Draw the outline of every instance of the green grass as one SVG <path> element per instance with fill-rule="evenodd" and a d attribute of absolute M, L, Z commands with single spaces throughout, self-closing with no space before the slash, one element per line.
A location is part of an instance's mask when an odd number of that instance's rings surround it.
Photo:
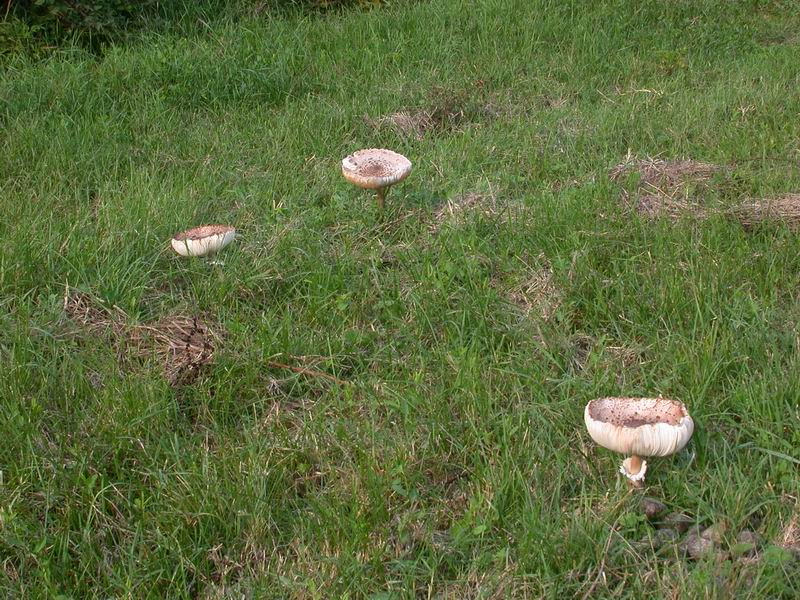
<path fill-rule="evenodd" d="M 620 457 L 596 447 L 583 429 L 583 405 L 599 395 L 663 395 L 684 400 L 698 425 L 688 449 L 674 458 L 651 460 L 647 492 L 704 526 L 724 520 L 730 527 L 726 548 L 744 526 L 777 543 L 797 508 L 800 425 L 800 255 L 797 235 L 779 225 L 749 231 L 728 219 L 647 221 L 627 212 L 607 171 L 628 153 L 690 158 L 732 166 L 712 194 L 721 204 L 800 191 L 800 11 L 791 1 L 606 1 L 599 3 L 496 0 L 441 0 L 313 17 L 219 15 L 109 49 L 101 58 L 66 49 L 42 62 L 6 59 L 0 81 L 0 584 L 8 597 L 211 598 L 246 592 L 257 598 L 702 597 L 798 597 L 800 572 L 774 549 L 752 566 L 736 560 L 685 560 L 673 545 L 656 553 L 634 549 L 648 528 L 617 471 Z M 157 360 L 126 359 L 109 338 L 81 331 L 63 312 L 67 286 L 124 311 L 131 326 L 178 314 L 211 316 L 225 334 L 212 363 L 187 386 L 170 387 Z M 415 162 L 413 175 L 389 194 L 386 215 L 377 214 L 373 198 L 343 181 L 338 162 L 355 148 L 394 148 Z M 167 246 L 172 233 L 203 222 L 232 222 L 243 236 L 221 256 L 224 266 L 176 257 Z M 445 121 L 418 139 L 368 122 L 399 110 L 439 110 Z M 477 193 L 491 210 L 466 210 L 433 227 L 444 204 Z M 511 290 L 529 285 L 533 272 L 547 281 L 528 312 L 511 302 Z M 348 380 L 347 385 L 268 366 L 271 360 L 305 366 Z"/>

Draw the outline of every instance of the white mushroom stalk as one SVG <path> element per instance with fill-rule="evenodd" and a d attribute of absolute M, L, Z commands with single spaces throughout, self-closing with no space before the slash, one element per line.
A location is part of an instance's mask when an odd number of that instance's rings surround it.
<path fill-rule="evenodd" d="M 342 160 L 342 173 L 346 180 L 355 185 L 364 189 L 375 189 L 380 210 L 384 209 L 385 196 L 391 186 L 405 179 L 411 173 L 412 165 L 409 159 L 402 155 L 387 149 L 364 149 L 351 154 Z"/>
<path fill-rule="evenodd" d="M 176 234 L 171 241 L 172 248 L 181 256 L 204 256 L 211 255 L 222 249 L 235 239 L 236 231 L 234 227 L 223 225 L 202 225 Z"/>
<path fill-rule="evenodd" d="M 605 448 L 625 454 L 620 471 L 634 486 L 641 487 L 647 470 L 647 462 L 641 457 L 650 456 L 664 457 L 679 451 L 686 446 L 694 430 L 694 424 L 684 404 L 678 401 L 662 398 L 618 398 L 611 397 L 593 400 L 586 405 L 584 416 L 587 430 L 594 441 Z"/>

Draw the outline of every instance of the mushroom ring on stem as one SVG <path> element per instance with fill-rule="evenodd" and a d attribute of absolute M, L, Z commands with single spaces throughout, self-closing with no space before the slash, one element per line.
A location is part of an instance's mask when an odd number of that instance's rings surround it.
<path fill-rule="evenodd" d="M 412 165 L 409 159 L 402 155 L 387 149 L 364 149 L 351 154 L 342 160 L 342 173 L 346 180 L 360 188 L 376 190 L 379 208 L 383 209 L 385 196 L 389 187 L 405 179 L 411 173 Z"/>
<path fill-rule="evenodd" d="M 227 225 L 202 225 L 176 234 L 171 241 L 172 248 L 181 256 L 204 256 L 213 254 L 228 245 L 235 237 L 235 228 Z"/>
<path fill-rule="evenodd" d="M 642 456 L 667 456 L 684 449 L 694 431 L 694 424 L 684 404 L 678 401 L 662 398 L 623 398 L 610 397 L 593 400 L 586 405 L 584 416 L 587 430 L 594 441 L 605 448 L 621 453 L 626 457 L 619 471 L 637 486 L 641 486 L 645 476 L 647 465 Z"/>

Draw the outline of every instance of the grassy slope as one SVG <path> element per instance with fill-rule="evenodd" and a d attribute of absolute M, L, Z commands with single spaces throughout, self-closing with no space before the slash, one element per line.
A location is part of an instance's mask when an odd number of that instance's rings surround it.
<path fill-rule="evenodd" d="M 740 564 L 689 563 L 629 548 L 645 529 L 616 470 L 619 457 L 593 446 L 582 428 L 583 405 L 600 394 L 664 394 L 685 400 L 699 425 L 688 453 L 651 464 L 649 491 L 704 524 L 723 519 L 774 540 L 790 516 L 798 484 L 797 464 L 771 453 L 798 456 L 800 371 L 797 237 L 778 227 L 747 234 L 727 221 L 646 223 L 624 213 L 606 171 L 629 151 L 734 164 L 734 177 L 719 193 L 721 201 L 800 190 L 800 54 L 796 34 L 800 21 L 792 2 L 605 2 L 590 10 L 581 2 L 441 0 L 369 13 L 316 18 L 218 20 L 185 36 L 154 36 L 95 60 L 74 52 L 41 64 L 8 66 L 0 79 L 0 235 L 0 470 L 0 585 L 28 596 L 212 596 L 228 583 L 258 590 L 259 597 L 363 597 L 390 590 L 402 597 L 487 593 L 563 597 L 585 593 L 634 597 L 740 591 L 760 597 L 798 594 L 798 574 L 767 562 L 745 573 Z M 227 330 L 224 349 L 198 382 L 171 390 L 156 364 L 122 370 L 113 349 L 101 338 L 67 336 L 61 301 L 66 283 L 122 308 L 138 323 L 179 311 L 212 313 Z M 363 146 L 391 146 L 416 162 L 414 175 L 389 197 L 390 214 L 382 222 L 369 197 L 345 184 L 337 169 L 342 155 Z M 224 255 L 224 267 L 174 258 L 165 242 L 179 228 L 207 221 L 235 223 L 244 237 Z M 367 125 L 362 117 L 447 104 L 464 111 L 462 122 L 417 140 Z M 561 301 L 551 319 L 519 315 L 506 290 L 548 262 Z M 472 191 L 493 195 L 511 218 L 479 214 L 431 233 L 431 219 L 442 203 Z M 316 368 L 355 382 L 350 388 L 265 367 L 270 356 L 317 356 Z"/>

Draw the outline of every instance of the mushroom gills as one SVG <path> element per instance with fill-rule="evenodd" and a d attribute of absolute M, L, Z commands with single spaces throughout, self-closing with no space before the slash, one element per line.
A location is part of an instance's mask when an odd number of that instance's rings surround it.
<path fill-rule="evenodd" d="M 681 450 L 688 442 L 693 432 L 694 424 L 682 402 L 660 398 L 604 398 L 593 400 L 586 405 L 584 416 L 587 429 L 594 441 L 605 448 L 619 452 L 626 457 L 619 471 L 635 484 L 642 484 L 647 470 L 647 462 L 641 458 L 647 456 L 667 456 Z"/>

